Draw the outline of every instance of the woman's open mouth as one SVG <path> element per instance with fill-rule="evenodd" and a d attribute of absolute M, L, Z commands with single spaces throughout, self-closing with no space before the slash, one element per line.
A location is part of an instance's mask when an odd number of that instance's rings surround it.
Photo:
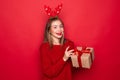
<path fill-rule="evenodd" d="M 60 36 L 62 35 L 62 31 L 61 33 L 55 33 Z"/>

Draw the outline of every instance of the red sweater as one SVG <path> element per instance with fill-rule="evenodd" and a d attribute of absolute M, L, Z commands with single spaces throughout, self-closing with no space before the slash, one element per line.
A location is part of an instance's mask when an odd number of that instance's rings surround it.
<path fill-rule="evenodd" d="M 53 46 L 51 49 L 49 43 L 47 42 L 42 44 L 40 49 L 41 53 L 40 52 L 41 56 L 42 69 L 43 75 L 43 79 L 41 80 L 72 80 L 72 76 L 71 67 L 72 67 L 70 59 L 65 62 L 64 60 L 63 62 L 63 58 L 66 47 L 70 46 L 70 49 L 74 49 L 74 45 L 73 42 L 67 40 L 61 48 L 61 45 L 53 45 Z"/>

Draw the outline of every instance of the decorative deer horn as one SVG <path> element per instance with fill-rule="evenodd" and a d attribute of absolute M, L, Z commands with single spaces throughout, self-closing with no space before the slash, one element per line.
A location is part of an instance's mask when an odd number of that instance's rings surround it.
<path fill-rule="evenodd" d="M 62 4 L 58 5 L 55 9 L 56 10 L 51 10 L 51 8 L 50 7 L 45 5 L 44 7 L 45 11 L 46 12 L 48 16 L 52 17 L 57 16 L 60 12 L 62 8 Z"/>

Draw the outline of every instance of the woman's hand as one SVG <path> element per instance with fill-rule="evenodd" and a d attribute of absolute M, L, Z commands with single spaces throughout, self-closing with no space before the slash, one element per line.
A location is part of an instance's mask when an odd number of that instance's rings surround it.
<path fill-rule="evenodd" d="M 65 51 L 65 53 L 63 57 L 63 60 L 66 61 L 70 58 L 69 57 L 73 54 L 74 49 L 68 50 L 69 48 L 69 46 L 68 46 Z"/>

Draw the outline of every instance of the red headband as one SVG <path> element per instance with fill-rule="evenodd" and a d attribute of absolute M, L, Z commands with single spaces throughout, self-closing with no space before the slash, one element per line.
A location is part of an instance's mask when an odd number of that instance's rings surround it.
<path fill-rule="evenodd" d="M 62 4 L 58 5 L 55 9 L 56 10 L 51 10 L 51 8 L 50 7 L 45 5 L 44 7 L 45 11 L 46 12 L 48 16 L 52 17 L 57 16 L 60 12 L 62 8 Z"/>

